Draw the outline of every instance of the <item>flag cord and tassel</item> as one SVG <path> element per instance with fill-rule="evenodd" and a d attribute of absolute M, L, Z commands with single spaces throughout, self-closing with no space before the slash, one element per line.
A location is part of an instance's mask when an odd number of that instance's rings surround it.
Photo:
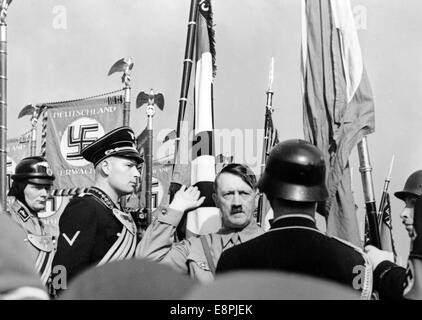
<path fill-rule="evenodd" d="M 358 144 L 358 149 L 359 159 L 360 165 L 359 170 L 361 173 L 363 188 L 364 195 L 366 208 L 366 213 L 368 220 L 369 234 L 369 238 L 365 244 L 365 246 L 369 244 L 381 249 L 381 245 L 378 225 L 377 218 L 377 212 L 374 191 L 372 176 L 372 167 L 370 161 L 368 147 L 367 142 L 367 138 L 365 135 Z"/>

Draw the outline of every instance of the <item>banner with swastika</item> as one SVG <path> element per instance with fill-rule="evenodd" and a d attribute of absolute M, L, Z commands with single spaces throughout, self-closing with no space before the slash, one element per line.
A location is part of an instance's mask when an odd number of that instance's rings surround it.
<path fill-rule="evenodd" d="M 48 105 L 47 110 L 47 122 L 46 157 L 56 177 L 54 182 L 53 189 L 65 190 L 78 188 L 81 189 L 91 186 L 94 181 L 94 169 L 92 164 L 84 159 L 81 155 L 81 150 L 102 136 L 115 128 L 123 125 L 123 111 L 124 97 L 120 96 L 113 96 Z"/>

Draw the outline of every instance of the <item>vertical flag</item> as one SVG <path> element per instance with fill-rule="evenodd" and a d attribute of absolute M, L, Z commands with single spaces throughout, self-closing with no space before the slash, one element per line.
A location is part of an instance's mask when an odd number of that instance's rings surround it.
<path fill-rule="evenodd" d="M 186 230 L 197 235 L 215 232 L 219 229 L 221 224 L 219 213 L 212 199 L 213 185 L 215 177 L 215 161 L 214 138 L 213 127 L 214 127 L 213 104 L 213 81 L 215 73 L 215 46 L 213 24 L 213 14 L 210 0 L 201 0 L 198 5 L 198 11 L 196 49 L 194 104 L 194 125 L 193 123 L 194 134 L 192 148 L 191 179 L 191 185 L 197 186 L 201 193 L 206 198 L 202 206 L 194 211 L 188 213 Z"/>
<path fill-rule="evenodd" d="M 380 235 L 381 243 L 382 250 L 393 252 L 395 258 L 397 254 L 392 234 L 392 224 L 391 211 L 390 198 L 389 193 L 386 193 L 386 196 L 383 208 L 381 208 L 382 212 L 381 221 Z"/>
<path fill-rule="evenodd" d="M 336 236 L 361 246 L 362 242 L 360 236 L 351 185 L 348 158 L 353 147 L 366 135 L 374 132 L 374 109 L 372 93 L 363 63 L 358 37 L 349 0 L 303 0 L 302 37 L 303 108 L 304 135 L 306 139 L 321 149 L 324 154 L 328 169 L 327 176 L 327 185 L 329 192 L 329 197 L 325 204 L 319 207 L 319 211 L 327 217 L 327 233 Z"/>

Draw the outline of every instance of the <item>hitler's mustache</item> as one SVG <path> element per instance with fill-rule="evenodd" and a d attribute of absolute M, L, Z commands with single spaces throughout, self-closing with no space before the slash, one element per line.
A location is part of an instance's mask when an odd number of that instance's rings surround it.
<path fill-rule="evenodd" d="M 239 213 L 243 212 L 243 210 L 241 206 L 237 207 L 232 207 L 231 212 L 233 214 Z"/>

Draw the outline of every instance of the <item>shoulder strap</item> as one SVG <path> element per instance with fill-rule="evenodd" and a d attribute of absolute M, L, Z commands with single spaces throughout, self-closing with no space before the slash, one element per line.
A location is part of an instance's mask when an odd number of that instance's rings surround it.
<path fill-rule="evenodd" d="M 214 264 L 213 260 L 211 256 L 210 249 L 208 242 L 205 236 L 206 235 L 201 235 L 200 237 L 203 249 L 209 266 L 212 273 L 213 274 L 215 274 L 216 268 Z"/>

